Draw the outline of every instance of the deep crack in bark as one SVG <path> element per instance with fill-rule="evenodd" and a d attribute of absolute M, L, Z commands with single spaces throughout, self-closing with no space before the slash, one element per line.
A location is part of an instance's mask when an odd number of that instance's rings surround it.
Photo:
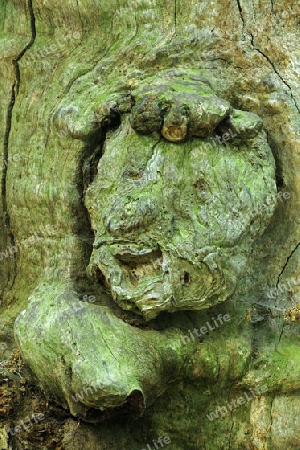
<path fill-rule="evenodd" d="M 300 243 L 298 243 L 287 258 L 285 263 L 281 271 L 278 276 L 276 284 L 276 296 L 274 304 L 275 303 L 276 305 L 278 298 L 278 286 L 280 282 L 281 277 L 285 270 L 288 264 L 290 259 L 300 246 Z M 279 345 L 283 334 L 284 328 L 284 321 L 281 328 L 279 338 L 276 347 L 275 346 L 276 351 L 278 351 L 277 349 Z"/>
<path fill-rule="evenodd" d="M 270 410 L 270 431 L 272 428 L 273 420 L 272 413 L 273 403 L 275 399 L 275 396 L 274 396 L 271 401 Z"/>
<path fill-rule="evenodd" d="M 274 64 L 269 57 L 265 54 L 259 49 L 255 46 L 254 41 L 254 35 L 250 33 L 251 39 L 251 44 L 255 50 L 263 56 L 269 63 L 272 67 L 275 73 L 289 90 L 290 91 L 290 95 L 293 101 L 298 112 L 300 113 L 300 109 L 293 95 L 292 89 L 290 86 L 284 79 L 281 75 L 276 68 Z"/>
<path fill-rule="evenodd" d="M 234 424 L 233 413 L 231 409 L 230 413 L 231 421 L 231 427 L 229 433 L 229 439 L 228 446 L 229 444 L 228 450 L 231 450 L 232 447 L 231 446 L 233 435 Z"/>
<path fill-rule="evenodd" d="M 278 288 L 278 286 L 280 282 L 280 279 L 288 264 L 290 259 L 300 246 L 300 241 L 295 247 L 287 258 L 285 263 L 281 271 L 278 276 L 276 286 L 276 291 Z"/>
<path fill-rule="evenodd" d="M 237 0 L 237 3 L 241 19 L 243 23 L 243 28 L 245 24 L 243 14 L 243 10 L 241 5 L 240 0 Z"/>
<path fill-rule="evenodd" d="M 29 42 L 18 55 L 16 59 L 12 60 L 14 75 L 14 81 L 11 88 L 11 96 L 7 111 L 6 120 L 6 125 L 4 137 L 3 160 L 3 169 L 1 183 L 1 192 L 5 227 L 8 235 L 8 241 L 11 246 L 15 246 L 15 238 L 10 226 L 11 223 L 7 201 L 7 176 L 9 160 L 9 141 L 12 124 L 12 117 L 14 105 L 18 94 L 21 80 L 19 64 L 18 63 L 26 52 L 34 43 L 36 36 L 35 18 L 32 4 L 32 0 L 28 0 L 28 9 L 30 17 L 31 37 Z M 14 273 L 11 287 L 13 286 L 17 272 L 17 262 L 16 253 L 13 253 L 14 267 Z"/>

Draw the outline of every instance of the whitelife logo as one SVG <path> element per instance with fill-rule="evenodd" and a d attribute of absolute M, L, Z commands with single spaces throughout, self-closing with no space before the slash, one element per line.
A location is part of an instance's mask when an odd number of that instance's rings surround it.
<path fill-rule="evenodd" d="M 0 438 L 4 439 L 8 439 L 9 435 L 14 436 L 19 433 L 23 431 L 28 431 L 28 428 L 39 422 L 44 420 L 46 418 L 45 414 L 41 413 L 37 413 L 39 414 L 33 414 L 31 420 L 30 418 L 27 422 L 21 421 L 21 423 L 20 424 L 9 428 L 7 433 L 6 434 L 0 433 Z"/>
<path fill-rule="evenodd" d="M 219 406 L 215 411 L 208 414 L 206 416 L 211 422 L 215 419 L 220 417 L 219 414 L 220 413 L 222 418 L 223 417 L 234 409 L 235 409 L 243 405 L 257 397 L 259 397 L 263 395 L 267 390 L 267 386 L 264 385 L 260 388 L 258 388 L 250 389 L 252 396 L 249 397 L 247 393 L 245 391 L 242 396 L 235 400 L 231 400 L 231 402 L 227 402 L 227 404 L 223 406 Z"/>
<path fill-rule="evenodd" d="M 37 231 L 31 236 L 28 238 L 15 243 L 15 246 L 8 246 L 4 252 L 0 252 L 0 261 L 1 261 L 5 258 L 11 257 L 12 256 L 20 250 L 21 250 L 23 244 L 23 248 L 27 248 L 30 245 L 32 245 L 46 237 L 50 237 L 51 236 L 58 231 L 58 228 L 54 225 L 55 226 L 46 225 L 46 227 L 42 230 L 38 232 L 42 234 L 42 236 L 39 236 Z"/>
<path fill-rule="evenodd" d="M 159 450 L 159 449 L 164 447 L 165 443 L 166 445 L 171 443 L 171 439 L 170 438 L 166 436 L 167 437 L 160 437 L 156 440 L 158 441 L 156 443 L 154 439 L 153 442 L 155 448 L 154 450 Z M 152 450 L 154 449 L 148 444 L 147 443 L 147 448 L 141 449 L 144 450 Z M 157 445 L 159 444 L 160 446 Z"/>
<path fill-rule="evenodd" d="M 207 326 L 200 327 L 200 330 L 196 328 L 195 327 L 192 334 L 192 330 L 188 330 L 190 337 L 188 335 L 182 336 L 181 337 L 183 343 L 190 342 L 190 339 L 195 340 L 195 335 L 194 337 L 193 333 L 198 337 L 202 337 L 200 336 L 208 333 L 208 330 L 212 331 L 219 327 L 219 325 L 222 325 L 224 321 L 225 322 L 229 322 L 230 318 L 229 314 L 224 314 L 226 315 L 219 314 L 216 319 L 214 318 L 210 320 L 214 323 L 215 327 L 211 326 L 212 325 L 209 321 L 204 324 L 208 326 L 206 327 Z"/>

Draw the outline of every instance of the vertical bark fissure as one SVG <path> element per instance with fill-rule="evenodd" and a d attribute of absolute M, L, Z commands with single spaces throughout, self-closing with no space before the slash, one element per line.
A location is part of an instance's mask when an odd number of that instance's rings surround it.
<path fill-rule="evenodd" d="M 243 14 L 243 10 L 241 5 L 240 0 L 237 0 L 237 3 L 240 15 L 243 25 L 243 28 L 245 24 Z"/>
<path fill-rule="evenodd" d="M 1 190 L 4 220 L 5 227 L 8 234 L 8 241 L 11 246 L 15 246 L 15 238 L 13 233 L 10 229 L 11 222 L 7 200 L 7 178 L 9 163 L 9 142 L 12 125 L 12 118 L 13 110 L 17 96 L 19 92 L 20 84 L 21 80 L 19 64 L 18 63 L 26 52 L 34 43 L 36 35 L 35 18 L 32 4 L 32 0 L 28 0 L 28 9 L 30 17 L 31 37 L 29 42 L 12 62 L 14 74 L 14 80 L 11 89 L 11 94 L 6 116 L 6 123 L 3 147 L 3 167 L 1 183 Z M 12 283 L 13 286 L 16 277 L 17 269 L 17 264 L 16 253 L 11 253 L 14 260 L 14 271 Z"/>
<path fill-rule="evenodd" d="M 78 11 L 78 14 L 82 29 L 82 33 L 83 31 L 83 23 L 82 18 L 80 12 L 78 0 L 76 0 L 77 7 Z"/>
<path fill-rule="evenodd" d="M 233 436 L 234 422 L 232 410 L 230 411 L 231 421 L 231 427 L 229 431 L 228 449 L 229 450 L 231 450 L 232 446 L 231 447 Z"/>
<path fill-rule="evenodd" d="M 281 277 L 283 274 L 289 262 L 289 261 L 293 255 L 297 250 L 300 246 L 300 243 L 298 243 L 287 258 L 285 263 L 281 271 L 278 276 L 276 285 L 276 289 L 278 292 L 278 286 L 280 282 Z"/>
<path fill-rule="evenodd" d="M 296 245 L 296 246 L 287 258 L 285 263 L 277 278 L 275 289 L 274 305 L 277 305 L 278 298 L 278 294 L 279 290 L 278 288 L 280 281 L 281 278 L 287 266 L 290 259 L 300 245 L 300 243 Z"/>
<path fill-rule="evenodd" d="M 285 263 L 281 271 L 278 276 L 276 286 L 276 295 L 274 303 L 275 305 L 277 304 L 278 296 L 278 288 L 280 281 L 281 278 L 289 262 L 289 261 L 293 255 L 300 246 L 300 243 L 298 243 L 287 258 Z M 278 340 L 276 347 L 276 351 L 280 343 L 281 339 L 283 335 L 284 327 L 284 323 L 283 323 L 281 328 Z"/>
<path fill-rule="evenodd" d="M 176 35 L 177 21 L 177 0 L 174 0 L 174 25 L 175 33 Z"/>
<path fill-rule="evenodd" d="M 298 112 L 300 113 L 300 109 L 293 95 L 292 89 L 290 85 L 286 82 L 280 73 L 279 73 L 274 64 L 266 54 L 265 54 L 259 49 L 255 46 L 254 39 L 254 35 L 252 34 L 250 34 L 251 38 L 251 44 L 255 50 L 263 56 L 268 62 L 269 63 L 276 74 L 284 84 L 289 90 L 290 91 L 290 95 L 293 101 Z"/>
<path fill-rule="evenodd" d="M 251 348 L 251 357 L 250 368 L 251 368 L 254 361 L 258 358 L 260 350 L 259 349 L 259 344 L 257 336 L 258 328 L 257 323 L 253 323 L 252 325 L 252 329 Z"/>
<path fill-rule="evenodd" d="M 270 429 L 272 432 L 273 418 L 272 413 L 273 405 L 275 398 L 275 394 L 271 401 L 270 410 Z"/>

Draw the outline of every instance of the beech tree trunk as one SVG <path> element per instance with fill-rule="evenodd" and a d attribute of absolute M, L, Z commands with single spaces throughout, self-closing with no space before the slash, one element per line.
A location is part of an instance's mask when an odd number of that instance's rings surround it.
<path fill-rule="evenodd" d="M 282 0 L 227 0 L 211 1 L 127 0 L 3 0 L 0 6 L 1 90 L 1 128 L 0 275 L 0 449 L 103 449 L 242 450 L 300 449 L 299 424 L 300 216 L 300 170 L 299 23 L 300 5 Z M 205 259 L 205 273 L 201 279 L 196 262 L 186 263 L 191 243 L 185 228 L 178 231 L 180 238 L 172 248 L 179 258 L 174 267 L 183 273 L 181 285 L 163 283 L 165 298 L 137 297 L 133 307 L 126 283 L 113 283 L 115 259 L 96 240 L 102 226 L 121 240 L 154 217 L 157 224 L 162 216 L 155 210 L 158 188 L 144 191 L 140 222 L 135 223 L 139 211 L 122 202 L 122 167 L 133 167 L 149 149 L 166 158 L 160 167 L 159 158 L 147 166 L 149 176 L 170 176 L 167 188 L 181 172 L 180 159 L 173 173 L 170 152 L 195 151 L 200 139 L 205 143 L 201 169 L 204 173 L 205 151 L 212 155 L 209 164 L 217 173 L 215 180 L 199 180 L 197 194 L 208 210 L 207 248 L 215 231 L 213 219 L 229 217 L 219 231 L 227 236 L 245 221 L 245 228 L 227 252 Z M 150 249 L 151 265 L 137 238 L 132 253 L 116 253 L 121 266 L 131 265 L 132 254 L 139 259 L 140 269 L 129 271 L 133 287 L 147 271 L 155 278 L 168 244 Z M 185 201 L 192 172 L 178 181 L 173 217 L 189 215 L 190 200 Z M 224 270 L 211 292 L 205 283 L 221 260 Z M 252 207 L 234 202 L 230 192 L 250 192 Z M 194 121 L 198 89 L 207 123 Z M 235 163 L 237 147 L 247 162 Z M 132 170 L 130 183 L 139 183 L 139 175 Z M 177 292 L 188 292 L 190 285 L 192 302 Z M 223 149 L 229 152 L 228 165 L 223 164 Z M 228 191 L 223 181 L 228 167 Z M 167 208 L 172 195 L 164 192 Z M 232 136 L 221 130 L 226 125 Z M 254 148 L 259 156 L 251 157 Z"/>

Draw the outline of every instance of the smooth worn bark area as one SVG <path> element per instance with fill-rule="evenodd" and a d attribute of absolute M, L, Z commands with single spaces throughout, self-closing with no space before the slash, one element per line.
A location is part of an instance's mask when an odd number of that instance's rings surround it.
<path fill-rule="evenodd" d="M 300 275 L 299 178 L 299 7 L 288 2 L 231 0 L 187 2 L 163 0 L 113 1 L 3 0 L 0 7 L 1 89 L 1 127 L 2 154 L 0 217 L 0 449 L 150 449 L 164 446 L 174 450 L 225 449 L 280 450 L 300 447 L 298 432 Z"/>

